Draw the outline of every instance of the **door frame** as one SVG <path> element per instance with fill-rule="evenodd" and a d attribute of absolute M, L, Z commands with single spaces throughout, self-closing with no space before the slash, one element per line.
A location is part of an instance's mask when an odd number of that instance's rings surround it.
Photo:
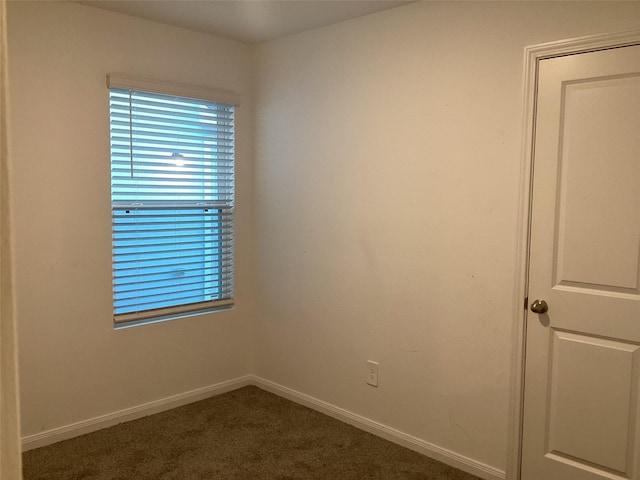
<path fill-rule="evenodd" d="M 525 48 L 523 91 L 524 95 L 522 149 L 520 168 L 520 182 L 518 202 L 518 218 L 516 264 L 514 287 L 514 318 L 511 372 L 508 440 L 509 438 L 506 478 L 510 480 L 520 480 L 524 402 L 524 379 L 527 306 L 531 220 L 533 167 L 535 136 L 536 100 L 538 85 L 538 70 L 539 62 L 544 59 L 627 46 L 640 45 L 640 29 L 618 33 L 589 36 L 536 45 Z"/>

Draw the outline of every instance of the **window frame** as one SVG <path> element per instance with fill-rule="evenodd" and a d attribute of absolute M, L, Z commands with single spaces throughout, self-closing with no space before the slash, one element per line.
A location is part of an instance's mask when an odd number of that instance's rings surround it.
<path fill-rule="evenodd" d="M 119 328 L 208 313 L 232 308 L 234 304 L 233 270 L 234 266 L 234 240 L 235 138 L 235 110 L 239 105 L 239 96 L 235 93 L 222 90 L 154 80 L 112 73 L 106 77 L 109 94 L 110 143 L 112 243 L 112 299 L 114 327 Z M 205 199 L 184 201 L 179 200 L 165 204 L 148 200 L 143 202 L 115 199 L 114 186 L 114 144 L 112 91 L 129 91 L 129 121 L 132 121 L 132 92 L 162 96 L 176 97 L 185 101 L 198 101 L 215 104 L 221 107 L 229 107 L 231 121 L 231 153 L 224 154 L 231 157 L 231 186 L 225 184 L 226 202 Z M 202 210 L 202 274 L 203 292 L 207 291 L 206 284 L 221 283 L 223 278 L 231 282 L 225 287 L 224 297 L 192 302 L 180 303 L 154 308 L 139 307 L 129 311 L 117 313 L 116 284 L 117 279 L 116 266 L 118 256 L 123 256 L 123 244 L 116 245 L 116 218 L 122 218 L 122 210 L 127 215 L 133 210 L 141 216 L 149 216 L 170 209 L 179 209 L 197 217 Z M 134 127 L 130 126 L 130 155 L 132 178 L 135 159 L 133 144 Z M 208 178 L 203 167 L 202 182 L 213 182 L 216 175 L 209 172 Z M 216 169 L 228 167 L 229 161 L 227 157 L 222 164 L 214 162 L 209 168 Z M 137 249 L 147 255 L 155 240 L 150 240 L 150 245 Z M 138 225 L 129 229 L 145 228 L 141 220 L 134 220 L 129 223 Z M 225 268 L 224 272 L 216 276 L 213 272 L 217 268 Z M 159 288 L 178 288 L 175 282 Z M 169 214 L 160 214 L 163 220 L 170 218 Z M 213 189 L 217 192 L 218 184 L 213 183 Z M 228 188 L 231 192 L 230 204 L 228 200 Z M 138 286 L 135 280 L 128 284 Z M 149 279 L 141 284 L 153 283 Z M 168 179 L 177 180 L 177 175 Z M 163 280 L 152 281 L 159 284 Z M 178 224 L 184 221 L 175 219 Z M 209 142 L 216 137 L 210 136 Z M 151 186 L 156 187 L 152 179 Z M 179 264 L 176 271 L 182 269 Z M 135 292 L 131 298 L 137 298 Z M 212 256 L 207 259 L 207 252 Z M 150 236 L 144 240 L 156 237 Z M 217 254 L 217 260 L 212 260 Z"/>

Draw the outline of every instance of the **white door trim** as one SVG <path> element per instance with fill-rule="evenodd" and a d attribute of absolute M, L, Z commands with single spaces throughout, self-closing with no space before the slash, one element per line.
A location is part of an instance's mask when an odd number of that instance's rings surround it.
<path fill-rule="evenodd" d="M 523 89 L 524 95 L 522 149 L 520 171 L 516 264 L 514 287 L 514 317 L 510 391 L 509 432 L 508 431 L 509 446 L 506 473 L 507 480 L 520 480 L 524 378 L 524 369 L 526 321 L 526 312 L 524 305 L 528 284 L 529 241 L 530 233 L 531 189 L 535 119 L 538 69 L 539 61 L 543 59 L 579 53 L 640 44 L 640 29 L 626 32 L 584 37 L 525 47 L 524 78 Z"/>

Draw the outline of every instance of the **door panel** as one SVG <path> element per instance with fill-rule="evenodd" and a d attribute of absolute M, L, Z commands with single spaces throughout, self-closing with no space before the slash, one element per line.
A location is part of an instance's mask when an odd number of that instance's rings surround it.
<path fill-rule="evenodd" d="M 550 307 L 545 314 L 528 313 L 527 319 L 522 467 L 522 480 L 553 480 L 640 479 L 640 161 L 640 45 L 546 59 L 539 62 L 533 172 L 529 285 L 529 299 L 545 299 Z"/>
<path fill-rule="evenodd" d="M 549 444 L 547 450 L 557 456 L 573 459 L 588 465 L 596 465 L 622 473 L 628 473 L 627 467 L 630 453 L 631 427 L 636 414 L 633 375 L 638 366 L 640 346 L 562 331 L 553 331 L 552 348 L 549 430 Z"/>
<path fill-rule="evenodd" d="M 626 142 L 625 139 L 637 137 L 640 130 L 640 104 L 631 100 L 638 97 L 637 92 L 640 87 L 640 75 L 619 76 L 566 83 L 562 92 L 560 130 L 561 149 L 558 161 L 560 170 L 558 243 L 556 283 L 598 289 L 628 292 L 638 294 L 640 224 L 637 220 L 640 209 L 639 169 L 637 142 Z"/>

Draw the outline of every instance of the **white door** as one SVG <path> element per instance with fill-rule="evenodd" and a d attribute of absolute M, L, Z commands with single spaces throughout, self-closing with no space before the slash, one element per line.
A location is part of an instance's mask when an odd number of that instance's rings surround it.
<path fill-rule="evenodd" d="M 522 468 L 522 480 L 553 480 L 640 479 L 640 45 L 540 60 L 534 147 L 529 287 L 529 310 L 527 318 Z M 545 300 L 549 310 L 543 314 L 544 306 L 534 300 Z"/>

